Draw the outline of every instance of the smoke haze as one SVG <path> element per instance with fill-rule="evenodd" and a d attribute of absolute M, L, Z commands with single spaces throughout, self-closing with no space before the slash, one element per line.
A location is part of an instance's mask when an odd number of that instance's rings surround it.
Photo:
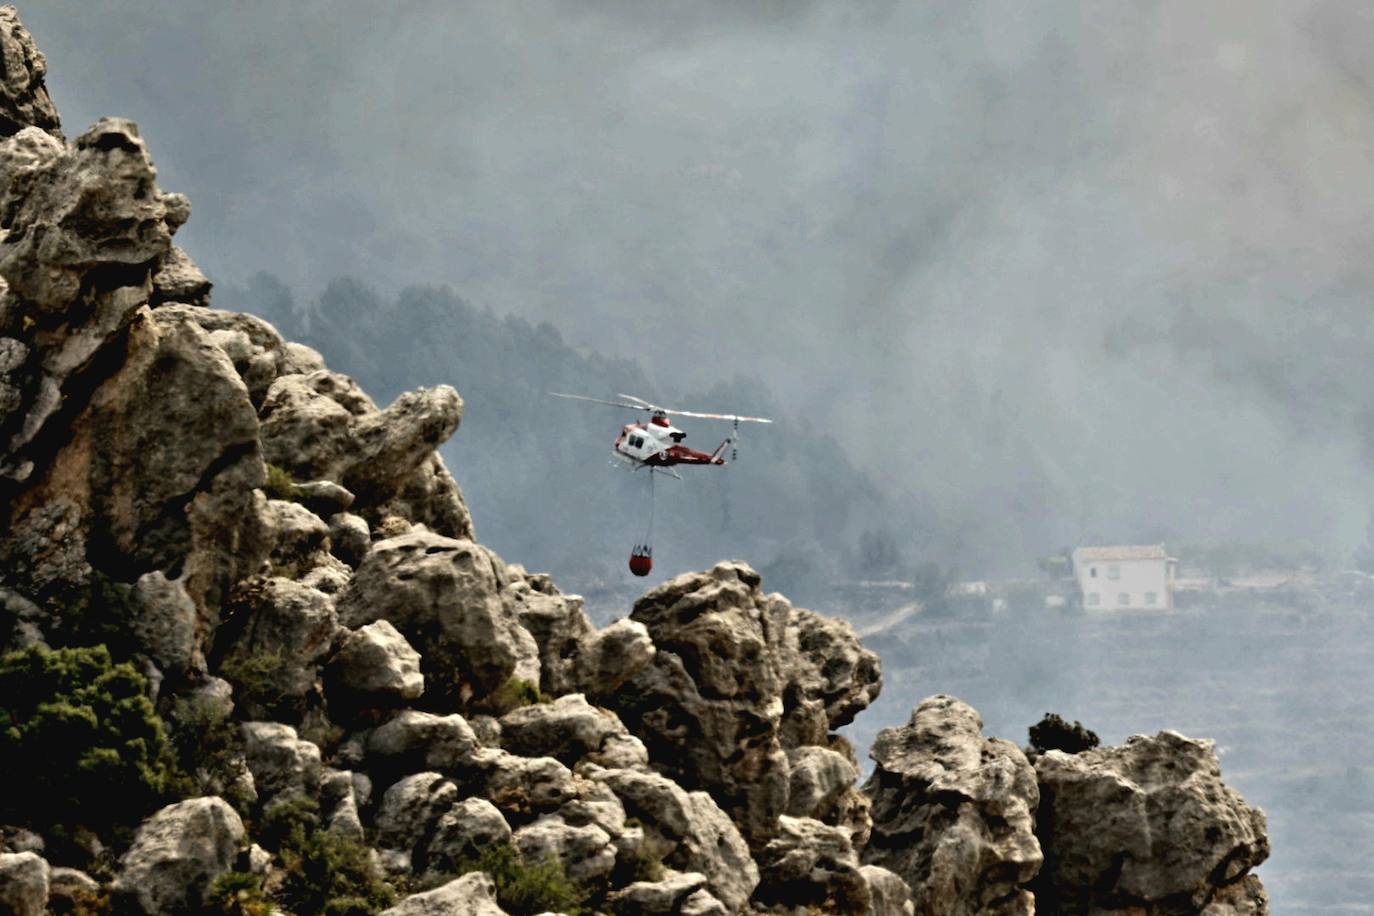
<path fill-rule="evenodd" d="M 660 391 L 701 390 L 740 372 L 765 380 L 789 414 L 840 434 L 855 461 L 893 494 L 922 494 L 943 522 L 951 553 L 1010 566 L 1067 543 L 1159 540 L 1305 541 L 1343 559 L 1364 540 L 1374 408 L 1370 192 L 1374 182 L 1374 64 L 1367 54 L 1374 12 L 1334 0 L 1161 4 L 634 3 L 88 2 L 49 0 L 20 11 L 50 63 L 52 93 L 73 136 L 101 114 L 129 115 L 143 126 L 167 187 L 190 194 L 196 213 L 178 239 L 217 282 L 232 285 L 266 268 L 307 299 L 342 274 L 391 292 L 412 283 L 448 283 L 482 306 L 554 323 L 574 346 L 637 360 Z"/>

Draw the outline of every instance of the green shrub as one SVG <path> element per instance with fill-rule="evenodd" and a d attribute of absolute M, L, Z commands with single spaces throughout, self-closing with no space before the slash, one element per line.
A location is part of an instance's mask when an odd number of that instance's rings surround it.
<path fill-rule="evenodd" d="M 64 648 L 106 646 L 115 661 L 125 661 L 140 649 L 131 634 L 131 621 L 142 612 L 129 586 L 118 582 L 98 571 L 93 571 L 86 585 L 60 598 L 61 607 L 45 628 L 51 645 Z"/>
<path fill-rule="evenodd" d="M 85 826 L 106 842 L 176 796 L 179 774 L 162 725 L 148 696 L 146 679 L 128 663 L 114 664 L 106 647 L 50 649 L 37 646 L 0 656 L 0 754 L 8 786 L 23 788 L 0 795 L 0 822 L 34 825 L 46 836 L 73 837 Z"/>
<path fill-rule="evenodd" d="M 170 738 L 178 769 L 185 774 L 188 786 L 183 795 L 217 795 L 224 798 L 242 815 L 247 814 L 251 801 L 239 784 L 243 747 L 241 732 L 238 726 L 215 701 L 203 696 L 176 699 L 169 716 L 171 723 Z"/>
<path fill-rule="evenodd" d="M 283 666 L 283 657 L 279 650 L 262 650 L 254 652 L 235 651 L 225 657 L 220 664 L 218 673 L 232 684 L 239 701 L 271 708 L 283 698 L 273 684 L 273 677 Z"/>
<path fill-rule="evenodd" d="M 1101 743 L 1097 734 L 1076 721 L 1071 724 L 1057 714 L 1047 712 L 1040 722 L 1030 727 L 1029 736 L 1031 747 L 1041 753 L 1051 750 L 1057 750 L 1076 754 L 1096 747 Z"/>
<path fill-rule="evenodd" d="M 582 913 L 588 894 L 587 890 L 568 878 L 560 861 L 554 859 L 532 862 L 525 860 L 508 844 L 487 849 L 475 858 L 471 858 L 460 864 L 458 875 L 480 870 L 493 879 L 500 907 L 516 916 L 524 916 L 553 911 L 575 916 Z"/>
<path fill-rule="evenodd" d="M 217 916 L 270 916 L 274 909 L 270 901 L 263 891 L 262 880 L 259 876 L 238 872 L 227 872 L 216 879 L 206 894 L 203 912 Z"/>
<path fill-rule="evenodd" d="M 542 694 L 537 684 L 525 679 L 512 677 L 486 699 L 485 705 L 499 715 L 521 707 L 549 702 L 549 698 Z"/>
<path fill-rule="evenodd" d="M 284 875 L 278 897 L 283 906 L 295 913 L 320 913 L 329 916 L 369 916 L 391 906 L 395 901 L 395 892 L 378 874 L 368 849 L 365 845 L 320 827 L 297 823 L 281 843 L 280 850 Z"/>
<path fill-rule="evenodd" d="M 291 474 L 281 467 L 268 463 L 266 467 L 267 473 L 267 481 L 263 488 L 265 495 L 271 499 L 295 501 L 299 501 L 300 497 L 296 484 Z"/>

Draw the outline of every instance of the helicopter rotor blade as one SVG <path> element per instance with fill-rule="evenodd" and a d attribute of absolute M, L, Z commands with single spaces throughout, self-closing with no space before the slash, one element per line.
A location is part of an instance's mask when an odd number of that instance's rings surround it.
<path fill-rule="evenodd" d="M 636 410 L 651 410 L 651 407 L 643 405 L 618 402 L 571 394 L 555 392 L 547 392 L 552 396 L 568 399 L 579 400 L 627 409 Z"/>
<path fill-rule="evenodd" d="M 735 422 L 749 422 L 772 423 L 772 419 L 764 418 L 702 412 L 670 409 L 662 409 L 665 414 L 693 417 L 697 418 L 714 419 Z"/>
<path fill-rule="evenodd" d="M 636 396 L 623 393 L 617 393 L 617 397 L 634 402 L 639 405 L 647 409 L 652 409 L 654 405 Z"/>

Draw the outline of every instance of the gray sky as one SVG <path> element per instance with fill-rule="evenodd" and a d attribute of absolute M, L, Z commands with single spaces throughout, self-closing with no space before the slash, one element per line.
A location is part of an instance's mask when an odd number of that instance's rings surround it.
<path fill-rule="evenodd" d="M 46 0 L 19 9 L 50 62 L 50 88 L 72 136 L 103 113 L 140 122 L 167 187 L 190 194 L 195 212 L 180 241 L 214 278 L 230 283 L 267 269 L 309 298 L 331 277 L 349 273 L 383 289 L 445 281 L 495 309 L 551 319 L 578 345 L 642 359 L 662 390 L 744 370 L 765 379 L 792 413 L 835 428 L 888 487 L 925 491 L 957 537 L 990 539 L 1010 557 L 1090 540 L 1208 539 L 1303 540 L 1344 552 L 1364 540 L 1374 408 L 1370 191 L 1374 188 L 1374 9 L 1338 0 L 1234 0 L 1210 3 L 580 2 L 125 2 Z"/>

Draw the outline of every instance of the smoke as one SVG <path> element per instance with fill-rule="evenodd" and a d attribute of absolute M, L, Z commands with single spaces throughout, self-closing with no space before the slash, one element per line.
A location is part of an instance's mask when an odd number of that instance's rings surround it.
<path fill-rule="evenodd" d="M 445 281 L 483 305 L 556 324 L 574 345 L 638 360 L 658 391 L 693 390 L 742 371 L 765 380 L 788 412 L 831 430 L 898 501 L 918 493 L 936 512 L 949 553 L 986 566 L 1015 564 L 1065 544 L 1102 540 L 1308 541 L 1342 557 L 1364 538 L 1372 419 L 1370 291 L 1374 63 L 1366 55 L 1374 13 L 1336 0 L 1239 0 L 1205 5 L 1049 3 L 895 4 L 543 2 L 366 4 L 359 2 L 112 3 L 52 0 L 20 10 L 51 64 L 50 87 L 73 135 L 102 113 L 134 116 L 149 138 L 166 187 L 189 193 L 196 211 L 180 239 L 216 280 L 234 284 L 268 268 L 307 298 L 341 274 L 387 289 Z"/>

